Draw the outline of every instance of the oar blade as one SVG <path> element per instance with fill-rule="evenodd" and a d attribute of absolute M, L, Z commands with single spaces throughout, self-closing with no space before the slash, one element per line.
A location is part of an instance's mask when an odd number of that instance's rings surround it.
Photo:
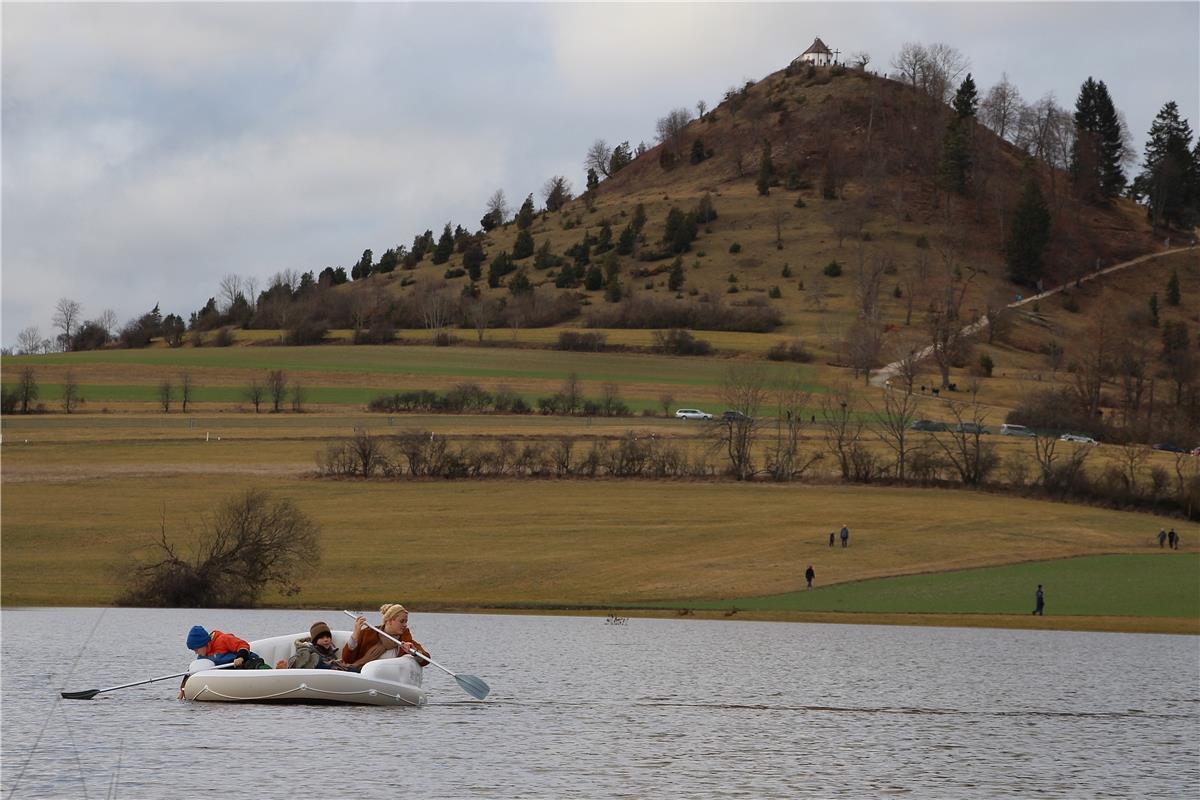
<path fill-rule="evenodd" d="M 102 690 L 96 689 L 91 689 L 89 690 L 85 690 L 73 692 L 61 692 L 61 696 L 66 699 L 76 699 L 89 700 L 95 697 Z"/>
<path fill-rule="evenodd" d="M 454 676 L 457 683 L 468 693 L 480 700 L 485 699 L 490 692 L 490 688 L 486 682 L 479 678 L 472 675 L 457 674 Z"/>

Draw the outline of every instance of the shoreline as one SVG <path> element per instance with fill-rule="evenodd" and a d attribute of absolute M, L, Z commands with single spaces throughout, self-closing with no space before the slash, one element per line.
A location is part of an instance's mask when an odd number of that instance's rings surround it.
<path fill-rule="evenodd" d="M 479 606 L 467 604 L 413 605 L 410 611 L 415 614 L 437 613 L 549 616 L 590 616 L 605 618 L 614 615 L 626 619 L 661 619 L 867 625 L 962 628 L 982 628 L 1002 630 L 1031 630 L 1200 636 L 1200 618 L 1166 617 L 1071 616 L 1037 616 L 1022 614 L 967 614 L 943 613 L 750 611 L 690 610 L 685 613 L 672 609 L 651 609 L 631 607 L 583 605 L 577 606 Z M 303 610 L 325 611 L 327 607 L 264 604 L 251 608 L 227 609 L 236 611 Z M 58 605 L 4 605 L 0 610 L 79 607 L 65 603 Z M 142 608 L 146 607 L 105 605 L 82 608 Z"/>

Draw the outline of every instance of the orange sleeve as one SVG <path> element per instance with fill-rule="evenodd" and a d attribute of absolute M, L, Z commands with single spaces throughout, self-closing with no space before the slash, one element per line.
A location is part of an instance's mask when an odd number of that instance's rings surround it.
<path fill-rule="evenodd" d="M 208 650 L 209 654 L 215 654 L 228 652 L 235 653 L 241 649 L 250 649 L 249 643 L 233 634 L 217 631 L 213 631 Z"/>

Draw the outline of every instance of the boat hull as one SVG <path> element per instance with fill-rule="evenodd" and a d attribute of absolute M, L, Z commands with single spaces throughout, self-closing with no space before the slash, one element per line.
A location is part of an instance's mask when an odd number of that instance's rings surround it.
<path fill-rule="evenodd" d="M 413 707 L 425 705 L 427 698 L 421 687 L 423 668 L 410 656 L 375 660 L 363 666 L 361 673 L 322 669 L 267 669 L 251 670 L 213 669 L 213 661 L 196 659 L 183 686 L 184 697 L 189 700 L 205 702 L 280 703 L 323 703 Z M 270 665 L 285 663 L 294 651 L 296 641 L 308 634 L 298 633 L 251 641 L 251 649 Z M 332 631 L 334 645 L 340 648 L 349 637 L 349 631 Z"/>
<path fill-rule="evenodd" d="M 354 673 L 329 670 L 288 669 L 284 670 L 204 670 L 190 675 L 184 686 L 184 694 L 187 700 L 203 702 L 306 703 L 325 703 L 420 707 L 428 701 L 423 689 L 395 682 L 376 679 Z"/>

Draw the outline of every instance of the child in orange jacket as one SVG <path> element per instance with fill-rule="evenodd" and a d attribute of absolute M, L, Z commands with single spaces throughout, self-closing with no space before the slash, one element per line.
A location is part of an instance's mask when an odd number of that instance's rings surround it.
<path fill-rule="evenodd" d="M 263 659 L 251 651 L 249 643 L 236 635 L 215 630 L 211 633 L 199 625 L 195 625 L 189 631 L 186 642 L 189 649 L 193 650 L 198 658 L 208 659 L 218 665 L 232 663 L 232 669 L 256 669 L 265 667 Z M 178 695 L 179 700 L 184 698 L 183 686 L 189 676 L 185 676 Z"/>

